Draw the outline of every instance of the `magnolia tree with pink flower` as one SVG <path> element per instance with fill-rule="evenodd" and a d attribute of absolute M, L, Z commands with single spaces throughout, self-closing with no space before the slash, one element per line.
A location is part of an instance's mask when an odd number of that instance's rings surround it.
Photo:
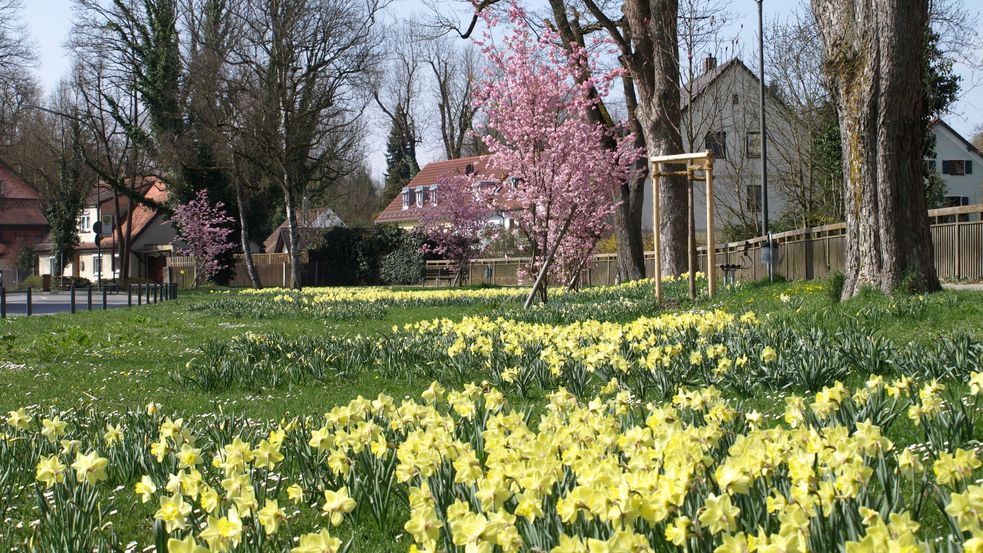
<path fill-rule="evenodd" d="M 483 138 L 491 153 L 488 166 L 509 172 L 512 178 L 489 200 L 513 209 L 514 231 L 529 244 L 533 260 L 524 273 L 535 281 L 524 306 L 528 307 L 537 296 L 545 303 L 550 279 L 572 279 L 593 252 L 598 240 L 608 231 L 613 210 L 616 186 L 627 178 L 632 165 L 643 153 L 633 145 L 633 136 L 617 129 L 613 132 L 589 120 L 590 110 L 601 109 L 590 91 L 594 87 L 603 99 L 622 70 L 603 71 L 597 67 L 595 57 L 574 43 L 569 52 L 559 45 L 559 37 L 547 28 L 540 38 L 533 38 L 524 22 L 524 12 L 514 2 L 509 9 L 509 28 L 500 44 L 491 37 L 496 22 L 487 15 L 488 29 L 480 45 L 490 64 L 482 84 L 477 89 L 477 103 L 487 116 L 488 135 Z M 616 140 L 616 149 L 606 149 L 601 144 L 606 139 Z M 578 82 L 577 76 L 583 74 L 595 76 Z M 598 42 L 596 50 L 603 50 L 605 45 Z"/>
<path fill-rule="evenodd" d="M 482 253 L 489 242 L 493 240 L 497 234 L 499 226 L 489 220 L 493 211 L 480 195 L 475 180 L 467 176 L 459 175 L 438 178 L 436 204 L 424 211 L 420 218 L 420 230 L 427 241 L 421 248 L 421 252 L 433 254 L 456 263 L 457 269 L 454 284 L 463 283 L 463 272 L 468 262 Z"/>
<path fill-rule="evenodd" d="M 184 245 L 178 249 L 178 254 L 192 257 L 193 271 L 193 285 L 196 289 L 202 281 L 210 279 L 223 268 L 222 256 L 236 247 L 229 239 L 232 229 L 225 225 L 234 221 L 232 217 L 228 216 L 223 202 L 218 202 L 214 205 L 209 204 L 207 191 L 201 190 L 194 199 L 184 204 L 179 204 L 170 220 L 175 226 L 177 231 L 176 240 Z"/>

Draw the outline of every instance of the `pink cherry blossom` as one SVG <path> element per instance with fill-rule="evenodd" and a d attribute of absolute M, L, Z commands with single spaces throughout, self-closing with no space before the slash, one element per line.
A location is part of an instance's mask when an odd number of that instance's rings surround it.
<path fill-rule="evenodd" d="M 575 44 L 568 50 L 560 46 L 560 38 L 547 28 L 538 39 L 529 32 L 522 9 L 513 2 L 508 11 L 508 29 L 501 41 L 494 38 L 495 18 L 486 17 L 487 30 L 479 43 L 489 63 L 483 82 L 478 88 L 477 103 L 487 116 L 487 134 L 483 138 L 491 153 L 487 166 L 510 173 L 501 190 L 486 199 L 498 206 L 512 208 L 513 231 L 530 246 L 532 261 L 523 276 L 536 279 L 526 305 L 530 305 L 536 294 L 545 302 L 549 280 L 569 280 L 592 254 L 597 242 L 610 228 L 616 186 L 627 178 L 633 162 L 643 153 L 633 146 L 633 137 L 622 129 L 612 131 L 591 120 L 591 111 L 601 108 L 589 91 L 595 87 L 603 99 L 622 69 L 604 71 L 598 66 L 596 56 Z M 612 139 L 617 146 L 606 149 L 601 143 Z M 578 82 L 578 75 L 591 76 Z"/>
<path fill-rule="evenodd" d="M 200 190 L 195 199 L 183 204 L 179 204 L 169 222 L 175 225 L 177 232 L 176 240 L 181 245 L 177 250 L 179 254 L 192 257 L 193 267 L 193 286 L 197 288 L 200 282 L 211 278 L 223 268 L 221 257 L 235 247 L 229 239 L 232 229 L 225 225 L 235 220 L 226 213 L 224 204 L 220 201 L 213 206 L 209 204 L 207 190 Z"/>
<path fill-rule="evenodd" d="M 431 206 L 421 213 L 419 230 L 425 237 L 427 241 L 421 249 L 422 253 L 431 253 L 455 262 L 458 270 L 456 281 L 461 282 L 464 269 L 468 261 L 480 255 L 489 242 L 494 239 L 499 226 L 489 220 L 493 211 L 477 192 L 477 184 L 472 178 L 462 175 L 439 177 L 437 184 L 437 198 L 436 205 Z"/>

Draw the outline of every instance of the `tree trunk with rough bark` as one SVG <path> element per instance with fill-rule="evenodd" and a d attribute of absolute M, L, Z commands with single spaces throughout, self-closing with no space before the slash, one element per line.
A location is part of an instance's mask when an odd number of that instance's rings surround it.
<path fill-rule="evenodd" d="M 302 288 L 301 270 L 300 263 L 300 251 L 299 236 L 295 200 L 292 190 L 288 187 L 285 191 L 285 207 L 288 226 L 288 240 L 290 260 L 290 288 L 297 290 Z"/>
<path fill-rule="evenodd" d="M 252 254 L 248 229 L 247 218 L 244 195 L 241 182 L 237 174 L 232 177 L 239 215 L 241 247 L 242 247 L 248 276 L 252 285 L 256 289 L 262 289 L 262 283 L 255 266 Z"/>
<path fill-rule="evenodd" d="M 923 291 L 939 290 L 940 286 L 933 260 L 933 246 L 929 228 L 922 170 L 922 146 L 924 131 L 921 115 L 924 58 L 928 25 L 928 0 L 811 0 L 821 32 L 827 59 L 823 68 L 836 102 L 842 138 L 846 224 L 846 259 L 843 298 L 853 297 L 869 286 L 889 293 L 904 284 Z"/>
<path fill-rule="evenodd" d="M 623 8 L 635 53 L 629 63 L 634 85 L 638 92 L 637 116 L 646 143 L 648 156 L 679 154 L 683 152 L 680 125 L 679 63 L 677 37 L 678 0 L 627 0 Z M 652 221 L 660 233 L 662 268 L 666 275 L 679 275 L 687 270 L 687 180 L 683 177 L 661 177 L 652 187 L 660 193 L 661 216 L 659 221 Z M 671 170 L 684 170 L 684 167 L 666 166 Z"/>

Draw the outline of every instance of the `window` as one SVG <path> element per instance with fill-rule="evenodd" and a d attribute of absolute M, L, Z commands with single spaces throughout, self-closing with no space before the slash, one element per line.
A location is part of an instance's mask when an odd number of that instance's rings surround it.
<path fill-rule="evenodd" d="M 936 170 L 936 159 L 929 159 L 925 160 L 924 159 L 925 171 L 928 174 L 934 173 Z"/>
<path fill-rule="evenodd" d="M 746 190 L 747 193 L 746 204 L 747 211 L 751 213 L 759 213 L 761 210 L 761 193 L 762 189 L 761 185 L 747 185 Z"/>
<path fill-rule="evenodd" d="M 972 174 L 972 163 L 968 160 L 943 160 L 942 165 L 942 173 L 945 174 L 957 176 L 962 175 Z"/>
<path fill-rule="evenodd" d="M 410 192 L 408 188 L 402 190 L 402 209 L 408 209 L 411 203 L 412 198 Z"/>
<path fill-rule="evenodd" d="M 417 207 L 423 207 L 425 202 L 425 193 L 426 187 L 420 187 L 416 189 L 416 203 Z"/>
<path fill-rule="evenodd" d="M 726 138 L 726 131 L 714 131 L 707 134 L 705 138 L 705 149 L 711 151 L 716 159 L 727 159 Z"/>
<path fill-rule="evenodd" d="M 119 253 L 111 255 L 111 272 L 114 277 L 118 276 L 119 258 Z"/>
<path fill-rule="evenodd" d="M 432 205 L 435 206 L 437 205 L 438 191 L 438 185 L 434 185 L 430 187 L 430 200 Z"/>
<path fill-rule="evenodd" d="M 750 159 L 756 159 L 761 157 L 761 137 L 760 132 L 754 131 L 749 131 L 746 135 L 746 157 Z"/>
<path fill-rule="evenodd" d="M 80 215 L 79 224 L 79 231 L 82 233 L 86 233 L 91 232 L 92 227 L 89 214 L 87 211 L 82 211 L 84 212 Z"/>
<path fill-rule="evenodd" d="M 969 205 L 969 198 L 965 196 L 944 196 L 942 203 L 942 207 L 958 207 L 962 206 Z"/>
<path fill-rule="evenodd" d="M 92 266 L 93 274 L 100 278 L 101 278 L 102 274 L 102 258 L 101 254 L 92 254 Z"/>

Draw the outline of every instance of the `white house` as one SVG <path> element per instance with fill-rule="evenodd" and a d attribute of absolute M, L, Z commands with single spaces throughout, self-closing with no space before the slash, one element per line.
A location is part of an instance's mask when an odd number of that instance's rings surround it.
<path fill-rule="evenodd" d="M 932 123 L 931 128 L 935 138 L 935 158 L 925 159 L 929 170 L 933 170 L 941 176 L 946 188 L 944 206 L 949 207 L 983 203 L 983 154 L 971 143 L 939 118 Z"/>
<path fill-rule="evenodd" d="M 737 57 L 720 65 L 711 57 L 704 61 L 701 74 L 681 88 L 681 130 L 684 151 L 688 152 L 709 150 L 714 153 L 715 201 L 715 221 L 718 232 L 726 225 L 742 226 L 753 229 L 759 228 L 761 213 L 759 103 L 760 87 L 758 77 Z M 766 117 L 768 141 L 769 217 L 772 221 L 781 216 L 787 205 L 786 190 L 792 189 L 801 172 L 795 153 L 806 137 L 793 123 L 785 104 L 770 94 L 766 100 Z M 697 180 L 694 187 L 695 224 L 699 235 L 706 231 L 705 193 L 703 183 Z M 646 182 L 643 227 L 652 230 L 651 179 Z"/>
<path fill-rule="evenodd" d="M 101 219 L 111 219 L 115 209 L 111 191 L 105 185 L 99 185 L 88 196 L 79 217 L 79 229 L 80 243 L 74 256 L 63 263 L 63 276 L 84 278 L 90 281 L 119 279 L 121 270 L 120 253 L 115 234 L 102 237 L 97 245 L 93 225 Z M 173 255 L 176 231 L 172 225 L 166 222 L 163 214 L 147 205 L 136 204 L 129 223 L 132 227 L 131 238 L 129 276 L 163 283 L 167 257 Z M 157 178 L 145 177 L 139 190 L 147 199 L 158 204 L 164 204 L 169 197 L 165 184 Z M 57 254 L 49 240 L 36 247 L 39 255 L 39 274 L 44 275 L 52 274 L 57 264 L 55 258 Z M 127 198 L 120 197 L 121 215 L 124 219 L 122 233 L 128 233 L 126 218 L 131 204 Z"/>

